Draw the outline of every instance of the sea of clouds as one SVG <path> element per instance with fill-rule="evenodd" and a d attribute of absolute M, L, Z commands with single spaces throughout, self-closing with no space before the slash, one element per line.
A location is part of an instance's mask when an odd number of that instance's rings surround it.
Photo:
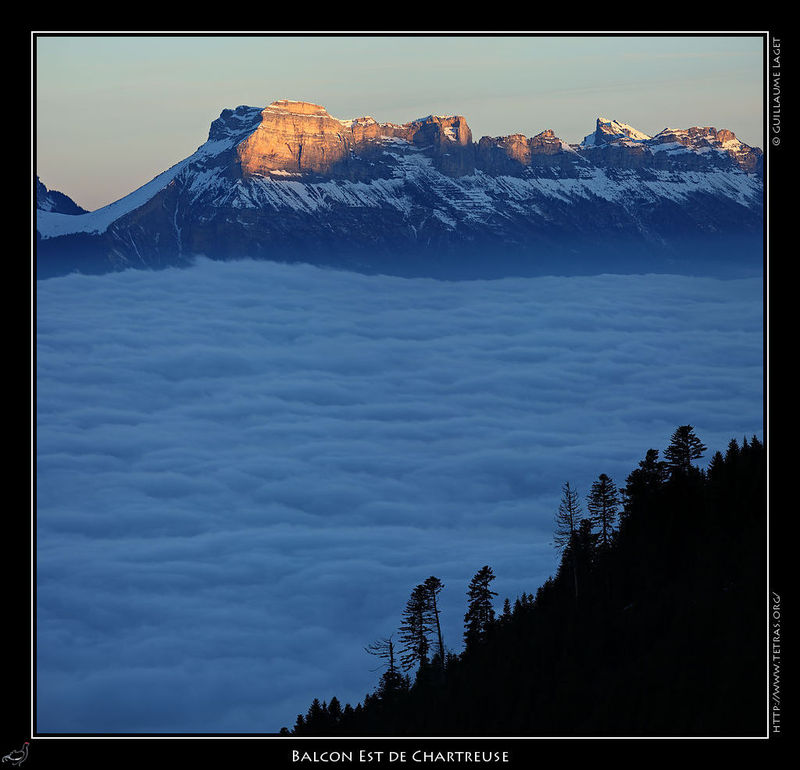
<path fill-rule="evenodd" d="M 653 275 L 523 278 L 458 283 L 353 274 L 300 265 L 200 261 L 192 269 L 55 278 L 36 284 L 36 446 L 37 728 L 42 733 L 200 732 L 270 733 L 290 725 L 315 697 L 357 703 L 377 683 L 376 661 L 362 647 L 395 632 L 410 591 L 431 574 L 441 578 L 445 644 L 459 652 L 468 581 L 483 564 L 494 568 L 498 601 L 534 591 L 556 568 L 551 526 L 565 480 L 584 495 L 601 472 L 621 485 L 649 447 L 664 449 L 677 425 L 692 424 L 711 453 L 735 437 L 763 435 L 762 281 Z"/>

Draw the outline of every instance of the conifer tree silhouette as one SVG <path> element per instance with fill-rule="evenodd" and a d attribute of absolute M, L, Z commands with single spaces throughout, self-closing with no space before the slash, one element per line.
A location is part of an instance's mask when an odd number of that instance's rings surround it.
<path fill-rule="evenodd" d="M 692 461 L 702 457 L 707 448 L 696 435 L 691 425 L 685 425 L 677 428 L 672 435 L 670 444 L 664 453 L 671 478 L 680 475 L 688 475 L 693 467 Z"/>
<path fill-rule="evenodd" d="M 564 555 L 569 561 L 573 578 L 574 596 L 578 598 L 578 577 L 575 559 L 575 545 L 574 541 L 577 533 L 582 511 L 578 493 L 572 489 L 568 481 L 562 485 L 562 497 L 555 518 L 554 546 L 559 549 L 566 549 Z"/>
<path fill-rule="evenodd" d="M 428 625 L 435 631 L 436 637 L 438 662 L 440 667 L 444 668 L 446 660 L 443 638 L 439 616 L 440 612 L 438 605 L 438 595 L 444 587 L 440 579 L 434 576 L 430 576 L 422 584 L 427 593 L 427 605 Z"/>
<path fill-rule="evenodd" d="M 601 549 L 606 550 L 612 545 L 614 525 L 616 521 L 619 504 L 619 493 L 612 479 L 605 474 L 601 474 L 593 484 L 587 499 L 587 506 L 592 524 L 598 527 L 598 542 Z"/>
<path fill-rule="evenodd" d="M 626 480 L 626 486 L 620 490 L 624 499 L 623 506 L 624 518 L 629 519 L 638 511 L 647 509 L 650 503 L 659 492 L 663 483 L 667 480 L 669 474 L 667 462 L 659 459 L 659 451 L 655 449 L 648 449 L 644 459 L 639 462 L 638 467 L 629 474 Z"/>
<path fill-rule="evenodd" d="M 468 608 L 464 618 L 465 622 L 464 640 L 467 648 L 473 647 L 484 639 L 495 618 L 492 599 L 497 593 L 491 590 L 490 586 L 495 577 L 491 568 L 487 565 L 481 568 L 471 580 L 468 590 Z"/>
<path fill-rule="evenodd" d="M 431 630 L 430 601 L 430 592 L 423 583 L 414 588 L 408 601 L 402 617 L 402 624 L 399 630 L 399 636 L 402 644 L 400 660 L 402 668 L 407 671 L 416 665 L 422 667 L 427 665 L 430 646 L 429 637 Z"/>

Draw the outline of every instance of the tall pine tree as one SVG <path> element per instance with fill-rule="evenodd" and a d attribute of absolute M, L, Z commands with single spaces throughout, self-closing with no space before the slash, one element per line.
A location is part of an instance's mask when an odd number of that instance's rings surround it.
<path fill-rule="evenodd" d="M 565 549 L 564 558 L 569 561 L 573 580 L 574 595 L 577 600 L 579 590 L 578 581 L 578 573 L 575 561 L 575 538 L 577 533 L 582 512 L 578 492 L 572 489 L 568 481 L 562 485 L 562 496 L 555 519 L 554 545 L 560 549 Z"/>
<path fill-rule="evenodd" d="M 587 506 L 590 520 L 598 529 L 598 542 L 601 549 L 606 550 L 612 546 L 614 527 L 616 521 L 619 504 L 619 493 L 612 479 L 605 474 L 601 474 L 593 484 L 587 499 Z"/>
<path fill-rule="evenodd" d="M 423 583 L 414 588 L 408 601 L 402 617 L 402 624 L 399 631 L 400 640 L 402 644 L 400 660 L 403 669 L 407 671 L 416 665 L 421 667 L 427 665 L 430 646 L 429 635 L 431 631 L 430 618 L 430 606 L 429 591 Z"/>
<path fill-rule="evenodd" d="M 562 496 L 555 519 L 554 545 L 559 549 L 565 548 L 573 538 L 578 528 L 582 513 L 579 496 L 567 480 L 562 486 Z"/>
<path fill-rule="evenodd" d="M 468 590 L 468 608 L 464 618 L 465 624 L 464 638 L 466 648 L 469 649 L 483 641 L 495 618 L 492 599 L 497 593 L 491 590 L 491 582 L 496 578 L 492 570 L 488 565 L 481 568 L 471 580 Z"/>
<path fill-rule="evenodd" d="M 670 444 L 664 453 L 671 479 L 677 476 L 684 476 L 690 473 L 694 467 L 692 461 L 702 457 L 707 448 L 696 435 L 691 425 L 680 426 L 673 432 Z"/>
<path fill-rule="evenodd" d="M 440 611 L 438 607 L 438 595 L 444 587 L 440 579 L 434 576 L 430 576 L 422 584 L 427 593 L 427 613 L 429 620 L 429 625 L 434 632 L 435 630 L 437 649 L 436 657 L 440 667 L 444 668 L 445 664 L 445 652 L 439 615 Z"/>

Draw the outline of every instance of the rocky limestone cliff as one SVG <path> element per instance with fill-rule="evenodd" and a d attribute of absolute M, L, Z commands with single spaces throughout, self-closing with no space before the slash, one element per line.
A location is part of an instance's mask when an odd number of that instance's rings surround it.
<path fill-rule="evenodd" d="M 282 100 L 272 103 L 261 112 L 261 124 L 250 136 L 238 145 L 237 154 L 244 175 L 265 174 L 272 172 L 298 172 L 308 171 L 324 173 L 333 165 L 349 155 L 353 144 L 352 131 L 344 126 L 342 122 L 331 117 L 323 107 L 311 103 Z"/>
<path fill-rule="evenodd" d="M 549 129 L 529 138 L 521 134 L 493 138 L 484 136 L 476 145 L 465 117 L 432 115 L 402 124 L 380 123 L 369 116 L 348 120 L 333 118 L 322 105 L 302 101 L 278 100 L 262 110 L 252 133 L 237 146 L 236 154 L 243 176 L 278 176 L 308 173 L 339 176 L 351 179 L 364 178 L 366 171 L 363 161 L 368 160 L 372 167 L 376 164 L 371 156 L 377 145 L 387 140 L 400 140 L 425 151 L 432 157 L 435 167 L 450 177 L 473 173 L 477 169 L 491 173 L 518 173 L 530 165 L 564 165 L 556 156 L 568 150 L 568 146 Z M 211 138 L 224 138 L 252 122 L 254 115 L 250 108 L 239 107 L 234 111 L 226 110 L 212 126 Z"/>
<path fill-rule="evenodd" d="M 399 139 L 438 152 L 451 147 L 466 147 L 472 144 L 472 134 L 463 116 L 430 116 L 404 124 L 379 123 L 369 116 L 348 120 L 335 119 L 320 105 L 302 101 L 279 100 L 262 109 L 260 122 L 257 127 L 235 150 L 244 176 L 310 172 L 327 175 L 338 165 L 345 164 L 369 143 L 385 139 Z M 221 135 L 234 113 L 230 113 L 224 122 L 217 125 L 214 135 Z"/>
<path fill-rule="evenodd" d="M 457 177 L 479 172 L 517 176 L 532 167 L 558 168 L 562 174 L 573 176 L 582 158 L 605 168 L 636 169 L 642 168 L 694 170 L 732 165 L 751 173 L 761 172 L 761 150 L 744 145 L 729 130 L 712 128 L 666 129 L 653 137 L 619 121 L 598 117 L 594 133 L 587 136 L 580 145 L 567 145 L 550 128 L 530 138 L 520 133 L 499 137 L 483 137 L 475 144 L 465 117 L 432 115 L 403 124 L 381 123 L 368 116 L 347 120 L 332 117 L 322 105 L 285 99 L 274 102 L 262 110 L 244 107 L 225 111 L 213 125 L 209 138 L 228 138 L 244 130 L 250 132 L 235 148 L 242 175 L 278 177 L 288 174 L 316 174 L 358 181 L 380 176 L 385 159 L 381 158 L 388 140 L 402 141 L 425 152 L 439 171 L 448 176 Z"/>
<path fill-rule="evenodd" d="M 662 147 L 672 147 L 679 149 L 676 145 L 701 154 L 714 150 L 720 154 L 729 158 L 738 166 L 749 173 L 760 173 L 763 161 L 763 154 L 760 149 L 751 147 L 742 143 L 731 130 L 696 126 L 685 129 L 677 129 L 665 128 L 650 140 L 651 149 L 658 151 Z"/>
<path fill-rule="evenodd" d="M 557 137 L 550 128 L 530 138 L 519 133 L 503 137 L 482 137 L 478 143 L 476 154 L 476 168 L 491 174 L 510 174 L 519 173 L 527 167 L 560 165 L 566 167 L 574 162 L 574 153 L 567 144 Z"/>

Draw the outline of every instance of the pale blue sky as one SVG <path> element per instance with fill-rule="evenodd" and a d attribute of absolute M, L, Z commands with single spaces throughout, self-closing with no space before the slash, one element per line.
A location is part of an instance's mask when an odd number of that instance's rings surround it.
<path fill-rule="evenodd" d="M 464 114 L 475 138 L 520 133 L 530 136 L 550 127 L 565 141 L 577 142 L 593 130 L 596 116 L 620 120 L 652 135 L 664 128 L 706 125 L 733 130 L 742 141 L 762 147 L 763 115 L 762 37 L 750 36 L 384 36 L 37 36 L 35 93 L 37 173 L 48 187 L 66 193 L 87 209 L 94 209 L 120 198 L 193 152 L 207 137 L 209 125 L 223 109 L 240 105 L 263 106 L 282 97 L 322 103 L 335 118 L 351 118 L 370 114 L 379 121 L 406 122 L 428 114 Z"/>

